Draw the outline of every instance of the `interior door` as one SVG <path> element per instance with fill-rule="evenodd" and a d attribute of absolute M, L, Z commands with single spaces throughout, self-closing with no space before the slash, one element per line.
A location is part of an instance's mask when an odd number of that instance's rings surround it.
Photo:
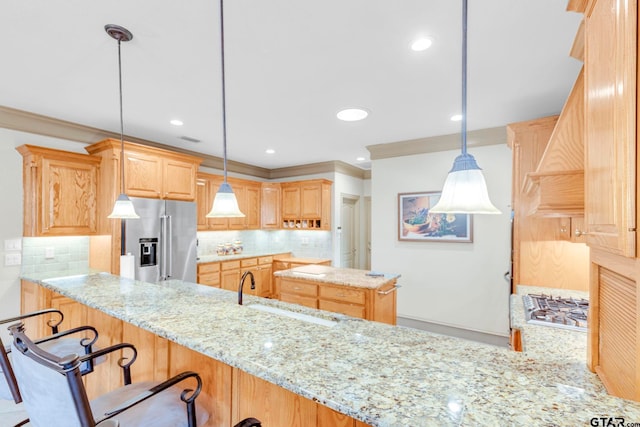
<path fill-rule="evenodd" d="M 357 231 L 358 219 L 358 199 L 350 196 L 343 196 L 341 206 L 341 261 L 340 266 L 344 268 L 358 268 L 357 245 Z"/>

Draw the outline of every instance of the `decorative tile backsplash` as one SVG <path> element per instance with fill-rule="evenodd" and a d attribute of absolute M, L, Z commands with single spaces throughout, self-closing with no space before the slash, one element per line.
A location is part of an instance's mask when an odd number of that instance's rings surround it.
<path fill-rule="evenodd" d="M 218 244 L 231 243 L 236 240 L 242 240 L 244 251 L 253 253 L 262 251 L 270 253 L 285 252 L 292 252 L 295 256 L 302 257 L 332 258 L 332 240 L 330 231 L 292 230 L 275 230 L 271 231 L 261 230 L 253 230 L 249 231 L 229 231 L 207 232 L 198 232 L 198 256 L 214 255 Z"/>
<path fill-rule="evenodd" d="M 89 237 L 85 236 L 71 236 L 69 237 L 24 237 L 22 244 L 22 274 L 37 273 L 64 272 L 66 273 L 75 271 L 82 272 L 86 272 L 89 265 Z"/>

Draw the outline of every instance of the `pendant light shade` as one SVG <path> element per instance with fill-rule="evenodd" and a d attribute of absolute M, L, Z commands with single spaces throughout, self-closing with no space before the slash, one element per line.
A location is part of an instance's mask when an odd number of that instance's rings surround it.
<path fill-rule="evenodd" d="M 467 153 L 467 130 L 466 126 L 467 114 L 466 107 L 467 95 L 467 0 L 463 0 L 462 45 L 462 108 L 461 153 L 455 160 L 453 166 L 446 179 L 439 201 L 429 211 L 435 213 L 498 214 L 502 213 L 490 202 L 485 180 L 481 169 L 473 156 Z"/>
<path fill-rule="evenodd" d="M 215 217 L 219 218 L 230 217 L 245 217 L 245 215 L 240 211 L 237 200 L 229 184 L 223 182 L 215 196 L 212 209 L 205 217 Z"/>
<path fill-rule="evenodd" d="M 137 219 L 141 218 L 136 214 L 133 204 L 126 194 L 122 193 L 119 196 L 114 205 L 113 211 L 111 213 L 107 218 L 114 219 Z"/>
<path fill-rule="evenodd" d="M 221 51 L 222 98 L 222 114 L 223 136 L 223 162 L 224 180 L 215 196 L 211 211 L 205 216 L 214 218 L 237 217 L 245 217 L 245 215 L 240 211 L 236 197 L 231 187 L 227 182 L 227 152 L 226 129 L 226 103 L 225 80 L 224 42 L 224 23 L 223 0 L 220 0 L 220 29 Z"/>
<path fill-rule="evenodd" d="M 116 201 L 113 210 L 107 218 L 114 219 L 139 219 L 140 217 L 136 214 L 134 206 L 128 197 L 125 192 L 124 161 L 123 121 L 122 90 L 122 81 L 121 52 L 120 47 L 122 41 L 126 42 L 131 40 L 133 37 L 132 33 L 125 28 L 117 25 L 109 24 L 104 27 L 108 35 L 118 41 L 118 65 L 119 87 L 120 136 L 121 153 L 120 158 L 121 188 L 121 192 Z M 124 252 L 124 246 L 122 250 Z"/>

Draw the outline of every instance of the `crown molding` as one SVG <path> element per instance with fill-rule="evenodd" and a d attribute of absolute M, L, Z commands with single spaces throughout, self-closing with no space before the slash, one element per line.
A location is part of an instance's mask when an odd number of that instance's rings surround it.
<path fill-rule="evenodd" d="M 50 137 L 87 144 L 93 144 L 99 141 L 111 138 L 120 139 L 120 134 L 46 116 L 4 106 L 0 106 L 0 127 Z M 329 173 L 338 172 L 363 179 L 367 171 L 339 161 L 327 162 L 273 169 L 269 169 L 227 159 L 227 171 L 265 179 L 273 179 L 321 173 Z M 201 166 L 220 170 L 224 170 L 224 162 L 222 158 L 179 148 L 128 135 L 123 135 L 126 141 L 195 156 L 203 159 Z"/>
<path fill-rule="evenodd" d="M 460 133 L 402 141 L 391 143 L 371 145 L 366 147 L 369 151 L 371 160 L 375 160 L 412 155 L 452 150 L 460 148 Z M 472 131 L 467 133 L 467 146 L 472 148 L 481 146 L 502 144 L 506 144 L 506 128 L 503 126 Z"/>

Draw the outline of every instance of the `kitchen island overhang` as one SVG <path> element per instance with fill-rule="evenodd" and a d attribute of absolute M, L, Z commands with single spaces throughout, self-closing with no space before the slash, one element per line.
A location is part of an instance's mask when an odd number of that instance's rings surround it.
<path fill-rule="evenodd" d="M 561 375 L 568 368 L 560 364 L 549 364 L 508 350 L 408 328 L 387 325 L 249 296 L 245 299 L 245 306 L 238 306 L 236 293 L 178 281 L 154 284 L 135 281 L 101 273 L 53 279 L 24 278 L 52 291 L 136 326 L 313 401 L 374 426 L 495 425 L 530 423 L 538 425 L 587 423 L 595 416 L 621 416 L 630 421 L 640 420 L 640 404 L 605 395 L 594 383 L 596 375 L 578 378 Z M 331 328 L 248 308 L 255 303 L 270 305 L 315 316 L 325 316 L 337 321 Z"/>

